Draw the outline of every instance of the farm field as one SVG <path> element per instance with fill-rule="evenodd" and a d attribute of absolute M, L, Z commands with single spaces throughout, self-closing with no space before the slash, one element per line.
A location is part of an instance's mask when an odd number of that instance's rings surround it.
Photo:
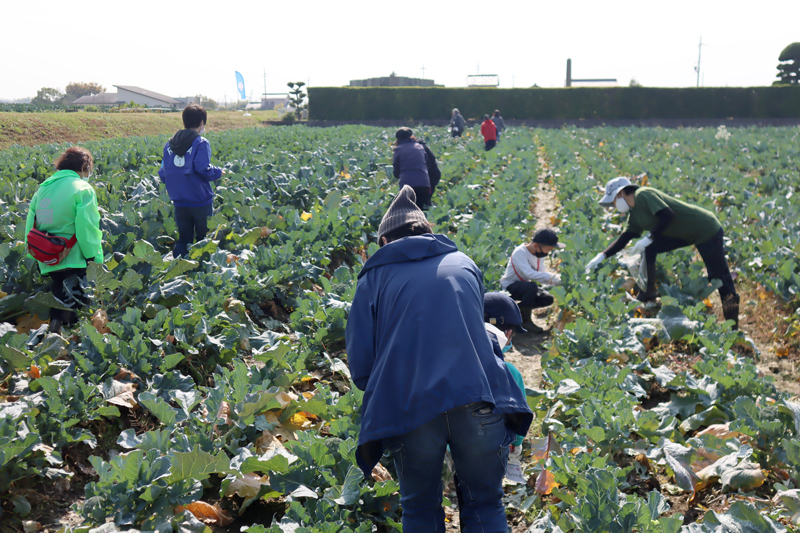
<path fill-rule="evenodd" d="M 12 146 L 0 153 L 0 291 L 0 530 L 18 532 L 32 519 L 48 531 L 210 531 L 387 531 L 400 528 L 399 487 L 389 460 L 373 482 L 364 480 L 354 461 L 361 393 L 349 381 L 343 331 L 361 263 L 377 249 L 374 232 L 396 188 L 390 167 L 393 130 L 359 126 L 318 129 L 291 127 L 216 131 L 210 115 L 213 161 L 230 171 L 217 186 L 210 238 L 193 246 L 187 259 L 171 260 L 169 253 L 176 230 L 166 192 L 156 175 L 167 134 L 82 142 L 96 157 L 95 186 L 103 216 L 105 265 L 91 265 L 87 278 L 94 307 L 83 311 L 80 325 L 62 336 L 47 335 L 48 282 L 24 256 L 22 242 L 27 203 L 64 145 Z M 536 419 L 523 448 L 525 484 L 506 487 L 509 523 L 516 532 L 793 532 L 800 517 L 800 404 L 797 399 L 800 263 L 800 148 L 798 128 L 678 129 L 613 128 L 542 130 L 511 128 L 488 154 L 474 135 L 455 141 L 442 129 L 418 129 L 440 159 L 443 178 L 428 217 L 437 232 L 448 234 L 482 269 L 487 290 L 496 290 L 510 251 L 532 232 L 543 189 L 556 196 L 551 220 L 568 246 L 552 261 L 564 280 L 551 313 L 552 335 L 541 342 L 541 376 L 525 390 Z M 638 308 L 626 292 L 627 270 L 613 257 L 592 275 L 583 266 L 620 231 L 621 218 L 598 207 L 599 187 L 620 174 L 713 210 L 722 222 L 742 299 L 741 333 L 719 318 L 719 303 L 692 248 L 659 256 L 661 311 Z M 91 315 L 105 309 L 110 321 Z"/>
<path fill-rule="evenodd" d="M 71 113 L 8 113 L 0 112 L 0 150 L 7 149 L 13 145 L 32 146 L 44 143 L 65 142 L 76 143 L 118 137 L 143 136 L 173 133 L 182 127 L 181 116 L 179 112 L 161 114 L 139 113 L 107 113 L 82 111 Z M 208 131 L 218 131 L 259 126 L 262 121 L 278 119 L 275 111 L 252 111 L 250 117 L 244 117 L 241 111 L 210 111 Z"/>

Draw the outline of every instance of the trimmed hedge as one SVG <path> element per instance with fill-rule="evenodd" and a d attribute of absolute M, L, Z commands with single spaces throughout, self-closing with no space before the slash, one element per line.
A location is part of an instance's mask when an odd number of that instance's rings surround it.
<path fill-rule="evenodd" d="M 450 117 L 452 108 L 458 108 L 465 117 L 479 119 L 498 108 L 507 119 L 635 119 L 800 118 L 800 87 L 775 87 L 729 88 L 644 88 L 632 87 L 594 88 L 535 88 L 513 89 L 483 88 L 409 88 L 309 87 L 309 120 L 419 120 Z"/>

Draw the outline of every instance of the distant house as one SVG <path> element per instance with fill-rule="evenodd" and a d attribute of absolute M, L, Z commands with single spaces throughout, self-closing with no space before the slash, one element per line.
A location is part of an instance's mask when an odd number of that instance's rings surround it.
<path fill-rule="evenodd" d="M 183 108 L 187 106 L 192 104 L 196 104 L 200 105 L 200 98 L 196 96 L 187 96 L 185 97 L 177 97 L 174 99 L 181 103 L 180 104 L 179 107 Z"/>
<path fill-rule="evenodd" d="M 135 86 L 124 86 L 114 85 L 118 90 L 118 101 L 125 102 L 132 102 L 150 107 L 177 107 L 181 105 L 180 101 L 171 97 Z"/>
<path fill-rule="evenodd" d="M 194 103 L 199 103 L 199 98 L 195 96 L 191 96 L 174 98 L 152 91 L 146 90 L 136 86 L 119 86 L 115 85 L 119 92 L 105 92 L 93 95 L 89 95 L 81 97 L 74 101 L 73 104 L 80 105 L 115 105 L 126 104 L 132 102 L 148 107 L 161 108 L 165 107 L 182 108 Z"/>
<path fill-rule="evenodd" d="M 422 78 L 414 78 L 398 76 L 393 72 L 387 77 L 372 78 L 359 80 L 350 80 L 350 87 L 436 87 L 434 80 Z"/>

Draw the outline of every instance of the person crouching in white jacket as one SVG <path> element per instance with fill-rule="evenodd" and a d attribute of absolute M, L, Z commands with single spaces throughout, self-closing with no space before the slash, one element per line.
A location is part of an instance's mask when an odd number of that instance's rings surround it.
<path fill-rule="evenodd" d="M 505 273 L 499 282 L 503 289 L 509 292 L 512 298 L 518 301 L 523 320 L 523 327 L 541 334 L 542 329 L 532 322 L 531 313 L 533 309 L 546 307 L 554 303 L 554 298 L 541 286 L 555 286 L 561 283 L 560 274 L 547 272 L 544 258 L 557 248 L 561 249 L 565 247 L 564 243 L 559 243 L 557 233 L 553 229 L 547 228 L 536 231 L 530 243 L 522 244 L 515 248 L 509 260 Z"/>

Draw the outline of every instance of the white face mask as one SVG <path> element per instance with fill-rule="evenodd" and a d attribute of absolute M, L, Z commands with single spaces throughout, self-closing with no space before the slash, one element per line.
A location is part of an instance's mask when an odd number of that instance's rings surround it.
<path fill-rule="evenodd" d="M 200 129 L 199 134 L 199 135 L 203 135 L 205 132 L 205 126 L 204 126 Z"/>
<path fill-rule="evenodd" d="M 630 206 L 623 197 L 622 197 L 615 199 L 615 207 L 618 212 L 623 214 L 629 211 L 630 210 Z"/>

